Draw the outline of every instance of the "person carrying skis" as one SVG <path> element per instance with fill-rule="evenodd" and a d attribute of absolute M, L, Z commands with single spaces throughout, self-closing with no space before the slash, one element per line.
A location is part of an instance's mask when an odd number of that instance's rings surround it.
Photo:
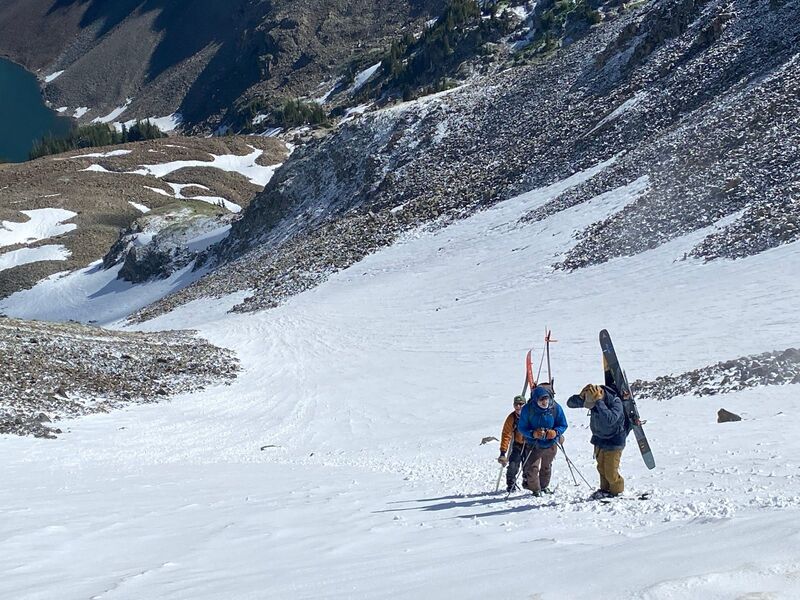
<path fill-rule="evenodd" d="M 551 478 L 552 466 L 557 450 L 557 444 L 568 426 L 563 409 L 554 399 L 551 390 L 543 386 L 538 386 L 533 389 L 530 400 L 521 411 L 518 425 L 518 429 L 531 449 L 523 468 L 525 482 L 523 486 L 530 490 L 534 496 L 539 496 L 543 493 L 552 493 L 548 486 Z"/>
<path fill-rule="evenodd" d="M 504 423 L 500 440 L 500 455 L 497 460 L 502 465 L 507 467 L 506 477 L 507 485 L 507 491 L 511 493 L 517 489 L 516 480 L 520 467 L 525 461 L 530 451 L 530 447 L 525 442 L 517 427 L 521 412 L 526 403 L 524 396 L 519 395 L 514 398 L 513 404 L 514 410 L 509 414 Z M 526 487 L 526 480 L 523 476 L 523 487 Z M 510 448 L 510 454 L 506 455 Z"/>
<path fill-rule="evenodd" d="M 594 453 L 600 478 L 600 488 L 591 495 L 595 499 L 620 495 L 624 490 L 624 480 L 619 471 L 621 457 L 629 430 L 627 426 L 622 401 L 614 387 L 589 384 L 584 387 L 580 393 L 569 398 L 566 405 L 572 408 L 587 408 L 590 412 L 590 429 L 592 433 L 591 442 L 595 449 Z"/>

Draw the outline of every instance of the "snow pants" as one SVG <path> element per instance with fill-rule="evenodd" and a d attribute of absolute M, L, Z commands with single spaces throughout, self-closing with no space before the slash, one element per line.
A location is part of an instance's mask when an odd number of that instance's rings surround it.
<path fill-rule="evenodd" d="M 534 492 L 540 491 L 548 486 L 551 480 L 552 464 L 555 458 L 557 450 L 555 443 L 552 447 L 546 448 L 533 447 L 525 462 L 524 471 L 523 475 L 525 482 L 522 486 Z"/>
<path fill-rule="evenodd" d="M 524 463 L 530 452 L 530 446 L 519 444 L 515 441 L 513 441 L 506 474 L 507 488 L 510 492 L 516 481 L 517 475 L 522 464 Z M 526 483 L 527 479 L 523 472 L 523 487 L 527 487 Z"/>
<path fill-rule="evenodd" d="M 622 450 L 605 450 L 595 447 L 595 456 L 597 463 L 597 468 L 600 478 L 600 489 L 615 495 L 621 494 L 624 490 L 624 480 L 619 472 Z"/>

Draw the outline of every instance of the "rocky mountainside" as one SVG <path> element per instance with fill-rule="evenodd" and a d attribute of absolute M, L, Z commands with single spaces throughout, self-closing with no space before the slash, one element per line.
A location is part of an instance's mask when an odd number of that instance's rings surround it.
<path fill-rule="evenodd" d="M 149 0 L 5 0 L 0 7 L 0 53 L 47 77 L 64 72 L 47 83 L 46 96 L 55 107 L 68 107 L 70 114 L 84 106 L 90 110 L 78 113 L 86 120 L 103 117 L 126 105 L 125 120 L 181 113 L 187 126 L 213 127 L 237 103 L 260 97 L 292 98 L 307 95 L 348 68 L 384 50 L 403 28 L 420 30 L 424 21 L 442 9 L 443 1 L 395 0 L 233 0 L 227 1 Z"/>
<path fill-rule="evenodd" d="M 576 269 L 649 249 L 690 231 L 705 232 L 691 255 L 707 261 L 748 255 L 800 238 L 800 173 L 794 167 L 800 158 L 800 86 L 800 5 L 796 0 L 754 3 L 743 0 L 656 0 L 635 8 L 608 9 L 599 25 L 554 52 L 533 55 L 527 63 L 474 80 L 457 89 L 367 114 L 340 127 L 334 134 L 298 150 L 251 205 L 208 262 L 218 265 L 215 273 L 139 315 L 143 319 L 193 298 L 252 288 L 255 293 L 239 308 L 252 310 L 273 306 L 290 295 L 310 287 L 415 228 L 462 218 L 513 195 L 557 181 L 581 170 L 607 163 L 595 176 L 524 218 L 539 219 L 614 189 L 636 183 L 638 199 L 577 235 L 580 242 L 566 255 L 553 259 L 556 268 Z"/>
<path fill-rule="evenodd" d="M 0 351 L 3 367 L 0 377 L 0 433 L 32 434 L 38 437 L 52 437 L 61 431 L 47 425 L 52 421 L 119 408 L 127 404 L 156 402 L 178 393 L 202 389 L 213 382 L 233 380 L 238 370 L 238 361 L 232 354 L 195 337 L 189 332 L 139 333 L 117 332 L 75 324 L 57 324 L 0 318 Z"/>
<path fill-rule="evenodd" d="M 176 233 L 193 231 L 198 235 L 229 223 L 264 186 L 264 182 L 255 182 L 236 170 L 267 171 L 285 160 L 289 150 L 283 142 L 272 138 L 227 136 L 223 138 L 193 138 L 175 137 L 94 149 L 77 150 L 24 163 L 0 165 L 0 298 L 31 286 L 44 277 L 83 267 L 106 256 L 106 268 L 125 259 L 134 234 L 139 234 L 137 238 L 139 263 L 154 257 L 141 242 L 152 240 L 160 230 L 169 228 L 167 238 L 173 238 Z M 126 279 L 140 281 L 158 273 L 156 265 L 133 270 L 133 258 Z M 190 234 L 180 245 L 184 261 L 174 261 L 168 268 L 180 268 L 190 256 L 185 243 L 193 238 Z M 61 248 L 61 254 L 46 255 L 48 249 Z M 125 243 L 120 244 L 121 231 Z"/>

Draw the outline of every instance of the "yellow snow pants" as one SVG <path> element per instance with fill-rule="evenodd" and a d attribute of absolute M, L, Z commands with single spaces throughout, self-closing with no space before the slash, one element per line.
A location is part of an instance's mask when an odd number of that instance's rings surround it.
<path fill-rule="evenodd" d="M 596 447 L 595 454 L 597 464 L 597 468 L 600 478 L 600 489 L 615 495 L 620 494 L 624 491 L 624 480 L 619 472 L 622 450 L 603 450 Z"/>

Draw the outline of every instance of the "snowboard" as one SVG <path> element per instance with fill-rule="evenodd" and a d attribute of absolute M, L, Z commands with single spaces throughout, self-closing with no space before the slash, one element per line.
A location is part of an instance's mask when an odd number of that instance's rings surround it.
<path fill-rule="evenodd" d="M 655 468 L 655 462 L 653 454 L 643 429 L 641 420 L 636 403 L 624 372 L 621 367 L 608 331 L 604 329 L 599 333 L 599 339 L 602 351 L 605 379 L 605 384 L 617 390 L 623 403 L 624 411 L 634 433 L 636 441 L 644 461 L 649 470 Z"/>

